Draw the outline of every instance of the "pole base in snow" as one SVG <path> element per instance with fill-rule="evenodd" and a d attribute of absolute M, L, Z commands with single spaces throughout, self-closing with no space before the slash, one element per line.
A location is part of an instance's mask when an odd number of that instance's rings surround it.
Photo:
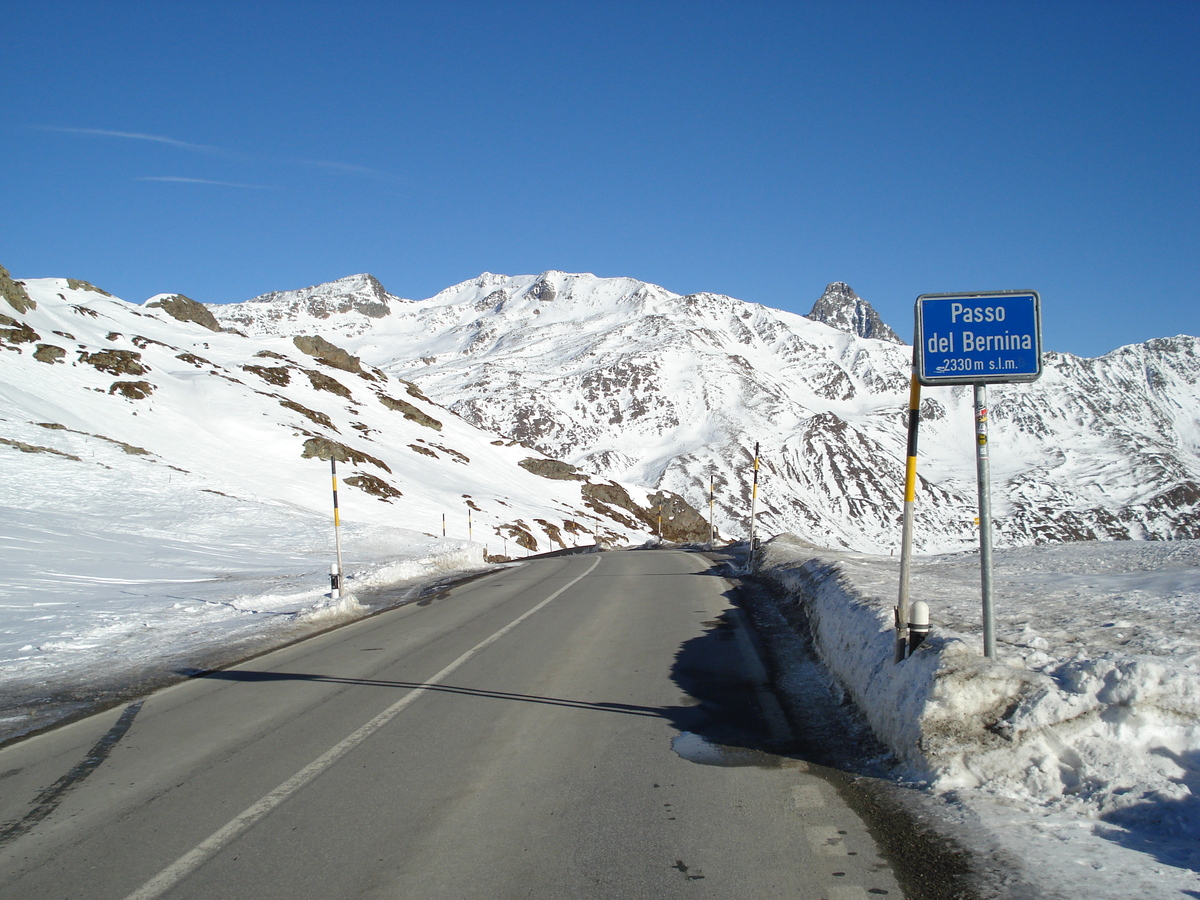
<path fill-rule="evenodd" d="M 908 646 L 908 655 L 911 656 L 919 647 L 924 641 L 928 635 L 930 627 L 927 623 L 926 625 L 920 626 L 910 625 L 909 629 Z"/>
<path fill-rule="evenodd" d="M 910 620 L 908 624 L 908 652 L 910 656 L 916 651 L 927 636 L 931 628 L 928 605 L 922 601 L 916 601 L 910 605 Z"/>

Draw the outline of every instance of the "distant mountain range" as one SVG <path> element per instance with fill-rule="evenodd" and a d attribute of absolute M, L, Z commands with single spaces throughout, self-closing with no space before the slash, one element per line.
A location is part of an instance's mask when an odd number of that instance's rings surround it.
<path fill-rule="evenodd" d="M 578 546 L 638 544 L 659 534 L 668 540 L 708 540 L 708 524 L 673 494 L 587 476 L 522 444 L 476 428 L 424 394 L 419 387 L 387 373 L 328 341 L 319 328 L 251 338 L 223 328 L 207 307 L 180 295 L 160 295 L 137 307 L 80 280 L 52 278 L 15 282 L 0 268 L 0 464 L 14 496 L 30 497 L 31 486 L 54 479 L 43 495 L 76 497 L 71 511 L 90 521 L 102 521 L 108 493 L 168 475 L 174 495 L 193 488 L 194 515 L 212 515 L 205 497 L 330 513 L 330 459 L 340 462 L 343 514 L 351 520 L 474 539 L 496 556 L 516 556 Z M 358 318 L 382 310 L 355 298 L 352 315 Z M 311 307 L 317 316 L 346 312 L 334 296 L 328 308 Z"/>
<path fill-rule="evenodd" d="M 716 294 L 681 295 L 637 280 L 555 272 L 511 277 L 486 273 L 419 302 L 395 297 L 369 274 L 225 305 L 206 305 L 165 293 L 137 307 L 70 278 L 15 281 L 0 269 L 0 411 L 6 431 L 0 456 L 31 452 L 70 453 L 66 436 L 84 434 L 140 448 L 128 465 L 168 464 L 196 479 L 197 488 L 321 508 L 325 492 L 309 484 L 314 463 L 333 455 L 343 460 L 351 489 L 369 495 L 378 515 L 436 533 L 439 509 L 474 507 L 480 541 L 545 550 L 584 542 L 638 543 L 656 534 L 660 509 L 667 539 L 706 539 L 711 478 L 719 533 L 736 539 L 748 533 L 753 447 L 760 444 L 759 534 L 788 532 L 822 545 L 886 553 L 898 544 L 911 350 L 845 283 L 830 284 L 807 318 Z M 1047 352 L 1043 378 L 1033 385 L 991 387 L 993 506 L 1001 545 L 1079 539 L 1200 537 L 1200 339 L 1180 335 L 1125 347 L 1094 360 Z M 916 540 L 923 551 L 963 549 L 976 541 L 971 388 L 941 387 L 924 391 Z"/>
<path fill-rule="evenodd" d="M 386 372 L 408 380 L 481 429 L 520 441 L 602 479 L 616 479 L 679 493 L 698 509 L 706 510 L 711 477 L 722 534 L 747 534 L 753 446 L 761 446 L 760 524 L 762 533 L 793 532 L 817 543 L 888 553 L 898 542 L 911 350 L 846 283 L 830 283 L 807 318 L 712 293 L 681 295 L 637 280 L 550 271 L 534 276 L 482 275 L 419 302 L 393 297 L 369 274 L 302 290 L 272 293 L 243 303 L 208 307 L 223 325 L 261 339 L 318 331 Z M 1177 336 L 1124 347 L 1096 360 L 1047 352 L 1043 379 L 1032 385 L 991 387 L 993 506 L 1000 543 L 1021 544 L 1050 540 L 1200 537 L 1200 399 L 1197 337 Z M 924 390 L 916 541 L 925 550 L 957 549 L 975 543 L 976 495 L 970 387 Z"/>

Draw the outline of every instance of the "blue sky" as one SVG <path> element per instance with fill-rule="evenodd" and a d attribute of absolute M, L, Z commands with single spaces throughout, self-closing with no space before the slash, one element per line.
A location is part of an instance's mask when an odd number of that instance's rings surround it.
<path fill-rule="evenodd" d="M 219 303 L 371 271 L 393 293 L 418 300 L 485 271 L 516 275 L 554 269 L 639 278 L 681 293 L 712 291 L 804 314 L 830 281 L 847 281 L 909 340 L 914 299 L 924 292 L 1034 288 L 1042 294 L 1045 347 L 1089 356 L 1156 336 L 1200 332 L 1200 2 L 702 2 L 408 3 L 22 2 L 6 3 L 0 88 L 6 125 L 0 147 L 0 262 L 17 277 L 78 276 L 133 302 L 167 290 Z"/>

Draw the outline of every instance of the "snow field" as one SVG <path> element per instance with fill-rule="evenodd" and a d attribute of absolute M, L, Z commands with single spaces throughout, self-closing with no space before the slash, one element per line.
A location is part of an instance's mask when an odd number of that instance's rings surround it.
<path fill-rule="evenodd" d="M 996 551 L 994 572 L 998 655 L 994 661 L 983 657 L 977 553 L 914 558 L 910 597 L 930 604 L 933 633 L 912 657 L 894 665 L 893 613 L 898 583 L 899 558 L 824 550 L 785 534 L 763 546 L 759 573 L 784 591 L 783 605 L 802 608 L 820 657 L 897 760 L 901 778 L 924 785 L 947 802 L 948 816 L 981 827 L 1027 869 L 1029 880 L 1046 885 L 1052 896 L 1105 898 L 1194 896 L 1200 877 L 1200 615 L 1200 542 L 1128 542 L 1055 545 Z"/>
<path fill-rule="evenodd" d="M 484 554 L 503 551 L 502 525 L 521 522 L 541 551 L 558 548 L 548 537 L 557 523 L 566 546 L 623 538 L 612 521 L 583 508 L 578 482 L 542 479 L 518 466 L 532 451 L 474 428 L 447 411 L 410 393 L 404 383 L 332 369 L 301 353 L 288 338 L 248 339 L 241 334 L 216 332 L 55 279 L 25 282 L 38 306 L 22 315 L 39 340 L 65 351 L 56 363 L 36 359 L 33 342 L 0 346 L 0 563 L 0 682 L 6 689 L 0 740 L 30 729 L 123 685 L 144 684 L 219 656 L 226 661 L 366 613 L 354 596 L 386 587 L 392 603 L 423 585 L 485 566 Z M 307 437 L 328 437 L 375 458 L 337 466 L 348 596 L 331 602 L 328 571 L 334 557 L 330 464 L 301 454 Z M 371 495 L 355 476 L 375 477 L 403 493 L 387 502 Z M 150 384 L 149 395 L 134 400 L 109 390 L 114 382 L 136 380 Z M 440 421 L 439 429 L 381 403 L 380 392 Z M 252 367 L 272 368 L 284 383 L 269 382 Z M 128 372 L 113 371 L 112 360 L 135 362 Z M 509 537 L 508 554 L 527 553 Z M 468 503 L 471 507 L 473 541 L 468 540 Z M 345 390 L 318 389 L 319 381 Z M 648 536 L 635 529 L 631 543 Z"/>
<path fill-rule="evenodd" d="M 6 479 L 0 492 L 6 523 L 0 541 L 6 574 L 0 586 L 0 681 L 85 680 L 89 672 L 159 663 L 185 646 L 250 639 L 316 617 L 325 621 L 363 611 L 329 602 L 329 568 L 335 558 L 332 516 L 270 501 L 249 501 L 197 490 L 183 477 L 147 462 L 148 478 L 133 477 L 128 470 L 81 470 L 78 462 L 52 458 L 40 461 L 37 486 Z M 422 582 L 484 566 L 482 545 L 438 538 L 400 528 L 350 521 L 341 528 L 350 591 L 395 583 Z"/>

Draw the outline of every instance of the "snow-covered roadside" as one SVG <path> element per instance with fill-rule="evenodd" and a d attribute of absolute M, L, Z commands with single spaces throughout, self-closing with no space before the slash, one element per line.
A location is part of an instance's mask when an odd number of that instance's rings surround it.
<path fill-rule="evenodd" d="M 6 524 L 0 539 L 0 555 L 7 563 L 0 589 L 0 682 L 5 688 L 0 709 L 0 741 L 34 730 L 141 686 L 161 684 L 189 668 L 227 662 L 371 612 L 357 597 L 387 586 L 392 597 L 418 594 L 421 586 L 485 567 L 482 545 L 387 526 L 349 523 L 341 529 L 347 591 L 338 601 L 330 598 L 329 565 L 335 560 L 331 518 L 277 502 L 254 503 L 188 489 L 172 492 L 164 472 L 161 483 L 112 483 L 121 476 L 108 472 L 109 501 L 102 516 L 83 504 L 63 503 L 67 477 L 55 483 L 53 501 L 40 509 L 25 491 L 23 505 L 0 504 Z"/>
<path fill-rule="evenodd" d="M 919 557 L 913 562 L 912 597 L 930 603 L 935 630 L 921 650 L 900 665 L 894 664 L 892 620 L 899 566 L 898 558 L 824 550 L 785 534 L 763 546 L 758 573 L 781 588 L 785 605 L 802 607 L 821 657 L 898 760 L 901 777 L 928 786 L 956 827 L 987 833 L 987 840 L 1024 864 L 1023 879 L 1063 898 L 1194 897 L 1200 889 L 1200 567 L 1200 542 L 1135 542 L 1067 544 L 997 551 L 995 563 L 998 659 L 982 657 L 978 554 Z"/>
<path fill-rule="evenodd" d="M 524 446 L 473 427 L 423 394 L 416 385 L 391 378 L 308 333 L 299 343 L 288 338 L 257 340 L 220 329 L 197 303 L 169 295 L 136 307 L 80 281 L 51 278 L 0 287 L 0 520 L 0 741 L 163 683 L 191 669 L 230 662 L 367 612 L 358 603 L 402 603 L 411 589 L 483 567 L 488 548 L 506 555 L 646 539 L 644 523 L 586 503 L 580 481 L 533 471 L 555 466 Z M 346 587 L 358 598 L 329 602 L 329 567 L 334 558 L 329 459 L 338 460 Z M 630 487 L 632 498 L 649 507 L 648 492 Z"/>

